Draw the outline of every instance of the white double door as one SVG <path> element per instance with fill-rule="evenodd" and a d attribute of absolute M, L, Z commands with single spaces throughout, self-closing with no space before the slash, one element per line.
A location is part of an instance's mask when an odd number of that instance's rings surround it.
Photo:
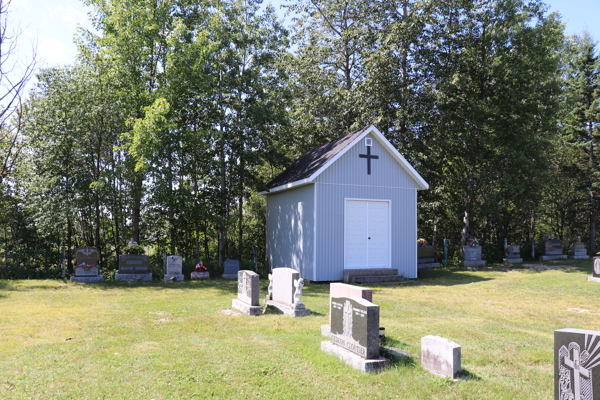
<path fill-rule="evenodd" d="M 345 199 L 344 235 L 344 269 L 361 268 L 391 268 L 390 251 L 390 201 L 357 200 Z"/>

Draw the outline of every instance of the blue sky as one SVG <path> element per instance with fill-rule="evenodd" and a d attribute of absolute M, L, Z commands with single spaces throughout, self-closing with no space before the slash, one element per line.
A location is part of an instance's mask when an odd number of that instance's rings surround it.
<path fill-rule="evenodd" d="M 12 7 L 12 17 L 13 23 L 19 23 L 23 31 L 20 43 L 20 47 L 24 53 L 20 57 L 26 57 L 30 48 L 28 44 L 37 41 L 39 55 L 43 65 L 47 67 L 71 64 L 75 61 L 76 50 L 73 39 L 77 26 L 91 28 L 87 15 L 88 10 L 80 0 L 13 0 Z M 597 42 L 600 40 L 600 0 L 545 0 L 546 4 L 550 4 L 550 11 L 559 11 L 567 25 L 566 34 L 581 34 L 586 27 Z M 272 1 L 278 10 L 281 0 Z"/>

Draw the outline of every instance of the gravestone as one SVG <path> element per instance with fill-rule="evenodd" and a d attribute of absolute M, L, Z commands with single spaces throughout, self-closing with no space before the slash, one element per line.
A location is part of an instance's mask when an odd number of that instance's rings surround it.
<path fill-rule="evenodd" d="M 505 264 L 512 263 L 520 263 L 524 262 L 520 255 L 520 245 L 508 245 L 510 246 L 505 246 L 505 256 L 503 260 Z"/>
<path fill-rule="evenodd" d="M 221 276 L 226 279 L 237 279 L 239 270 L 240 270 L 240 261 L 238 260 L 225 260 L 224 263 L 224 274 Z"/>
<path fill-rule="evenodd" d="M 76 262 L 74 272 L 74 276 L 70 277 L 72 282 L 80 282 L 87 283 L 100 282 L 104 280 L 104 277 L 99 275 L 99 270 L 98 266 L 100 254 L 97 248 L 92 246 L 88 247 L 86 246 L 75 249 L 75 258 Z"/>
<path fill-rule="evenodd" d="M 588 277 L 588 281 L 600 282 L 600 256 L 598 256 L 593 258 L 593 275 L 592 277 Z"/>
<path fill-rule="evenodd" d="M 463 261 L 459 264 L 464 267 L 470 267 L 483 266 L 487 263 L 481 259 L 481 246 L 473 246 L 468 245 L 462 246 L 463 252 Z"/>
<path fill-rule="evenodd" d="M 262 310 L 259 303 L 259 292 L 260 288 L 259 283 L 259 275 L 253 271 L 245 270 L 240 270 L 238 273 L 238 290 L 237 298 L 232 300 L 232 308 L 237 310 L 247 315 L 259 315 Z"/>
<path fill-rule="evenodd" d="M 372 289 L 343 283 L 330 283 L 329 304 L 330 307 L 329 312 L 329 324 L 325 325 L 321 325 L 321 333 L 323 336 L 330 337 L 331 335 L 331 297 L 357 297 L 362 298 L 368 301 L 372 302 Z"/>
<path fill-rule="evenodd" d="M 165 282 L 180 281 L 184 281 L 184 276 L 182 272 L 183 266 L 182 261 L 182 257 L 175 255 L 165 257 L 165 271 L 164 280 Z"/>
<path fill-rule="evenodd" d="M 437 336 L 429 335 L 421 338 L 421 366 L 428 371 L 438 376 L 446 378 L 457 379 L 461 368 L 460 353 L 460 346 L 450 340 Z"/>
<path fill-rule="evenodd" d="M 152 274 L 149 270 L 148 257 L 147 255 L 120 255 L 119 260 L 119 272 L 115 274 L 115 279 L 118 281 L 152 281 Z"/>
<path fill-rule="evenodd" d="M 376 371 L 388 365 L 389 361 L 379 355 L 379 322 L 380 310 L 379 306 L 359 297 L 331 297 L 330 301 L 331 317 L 331 341 L 321 341 L 321 350 L 329 354 L 335 355 L 349 365 L 364 372 Z"/>
<path fill-rule="evenodd" d="M 576 400 L 600 400 L 600 331 L 577 329 L 562 329 L 554 331 L 554 376 L 555 400 L 569 399 Z"/>
<path fill-rule="evenodd" d="M 283 313 L 287 315 L 296 317 L 308 315 L 312 312 L 305 307 L 303 302 L 300 298 L 304 284 L 304 280 L 300 277 L 300 273 L 290 268 L 275 268 L 269 276 L 270 282 L 270 288 L 272 285 L 272 292 L 269 293 L 265 302 L 265 306 L 271 306 Z"/>
<path fill-rule="evenodd" d="M 430 245 L 418 245 L 418 269 L 436 268 L 440 268 L 440 263 L 436 261 L 436 255 L 434 246 Z"/>
<path fill-rule="evenodd" d="M 575 259 L 588 259 L 589 257 L 587 253 L 587 249 L 585 245 L 585 243 L 579 242 L 575 242 L 572 246 L 572 252 L 573 254 L 568 258 Z"/>
<path fill-rule="evenodd" d="M 555 239 L 545 239 L 544 242 L 544 255 L 540 256 L 540 261 L 547 261 L 559 259 L 566 259 L 568 255 L 563 255 L 563 246 L 562 241 Z"/>

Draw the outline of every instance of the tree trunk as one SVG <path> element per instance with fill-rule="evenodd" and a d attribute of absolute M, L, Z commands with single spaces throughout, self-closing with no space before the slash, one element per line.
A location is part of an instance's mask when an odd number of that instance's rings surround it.
<path fill-rule="evenodd" d="M 70 274 L 73 274 L 72 252 L 72 248 L 73 230 L 71 216 L 67 216 L 67 250 L 66 254 L 67 260 L 67 269 Z"/>
<path fill-rule="evenodd" d="M 138 244 L 140 244 L 140 225 L 141 207 L 142 191 L 143 177 L 142 173 L 136 173 L 134 184 L 133 193 L 132 220 L 132 240 Z"/>

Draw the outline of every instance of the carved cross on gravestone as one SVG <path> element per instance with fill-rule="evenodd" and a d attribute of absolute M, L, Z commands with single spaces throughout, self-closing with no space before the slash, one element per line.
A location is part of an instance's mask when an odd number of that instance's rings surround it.
<path fill-rule="evenodd" d="M 573 387 L 575 396 L 574 400 L 581 400 L 581 378 L 590 379 L 590 370 L 585 368 L 581 366 L 580 361 L 580 354 L 579 349 L 575 348 L 573 350 L 573 358 L 565 357 L 564 360 L 564 365 L 572 369 L 573 371 Z"/>
<path fill-rule="evenodd" d="M 371 173 L 371 159 L 376 159 L 380 158 L 376 155 L 371 155 L 371 146 L 367 146 L 367 154 L 359 154 L 359 157 L 362 158 L 366 158 L 367 160 L 367 171 L 370 176 Z"/>

